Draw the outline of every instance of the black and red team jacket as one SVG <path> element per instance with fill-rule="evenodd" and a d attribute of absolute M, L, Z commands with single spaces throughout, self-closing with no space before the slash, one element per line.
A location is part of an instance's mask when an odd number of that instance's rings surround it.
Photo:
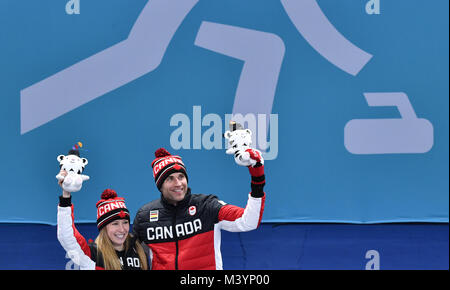
<path fill-rule="evenodd" d="M 57 237 L 61 245 L 65 250 L 68 256 L 74 263 L 80 267 L 80 270 L 104 270 L 105 268 L 103 262 L 102 253 L 97 248 L 96 242 L 87 242 L 85 238 L 79 233 L 74 224 L 74 207 L 71 203 L 71 198 L 64 198 L 60 195 L 60 202 L 58 206 L 57 219 Z M 126 251 L 116 251 L 117 257 L 118 257 L 123 270 L 140 270 L 141 268 L 139 257 L 135 247 L 131 247 Z"/>
<path fill-rule="evenodd" d="M 249 195 L 245 209 L 237 206 L 227 204 L 220 200 L 215 195 L 192 194 L 189 187 L 186 197 L 175 206 L 168 203 L 161 194 L 160 199 L 149 203 L 140 208 L 136 215 L 133 225 L 133 232 L 143 243 L 149 246 L 153 270 L 177 269 L 182 270 L 218 270 L 223 269 L 220 247 L 221 237 L 221 230 L 233 232 L 243 232 L 256 229 L 260 224 L 264 208 L 265 196 L 261 185 L 257 191 L 252 183 L 252 191 Z"/>

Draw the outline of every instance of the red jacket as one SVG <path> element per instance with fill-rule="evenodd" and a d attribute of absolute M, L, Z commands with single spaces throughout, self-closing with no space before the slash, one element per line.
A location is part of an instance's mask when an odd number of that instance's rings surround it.
<path fill-rule="evenodd" d="M 243 232 L 255 229 L 259 226 L 264 209 L 265 195 L 260 187 L 259 195 L 254 189 L 250 195 L 245 209 L 235 206 L 226 204 L 213 195 L 191 194 L 189 189 L 184 199 L 175 206 L 168 203 L 161 194 L 161 199 L 149 203 L 140 208 L 133 223 L 133 231 L 141 241 L 148 245 L 151 250 L 152 269 L 209 270 L 222 269 L 222 259 L 220 249 L 220 230 L 225 230 L 233 232 Z"/>

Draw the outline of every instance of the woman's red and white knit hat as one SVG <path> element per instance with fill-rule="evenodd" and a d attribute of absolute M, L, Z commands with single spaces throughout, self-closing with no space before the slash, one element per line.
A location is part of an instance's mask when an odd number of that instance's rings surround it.
<path fill-rule="evenodd" d="M 159 148 L 155 153 L 155 158 L 152 163 L 153 175 L 157 188 L 160 190 L 163 183 L 166 178 L 173 173 L 178 172 L 182 173 L 188 178 L 185 166 L 181 159 L 181 157 L 176 155 L 171 155 L 167 150 L 163 148 Z"/>
<path fill-rule="evenodd" d="M 127 219 L 130 223 L 130 218 L 129 211 L 126 207 L 124 198 L 118 197 L 116 192 L 111 189 L 105 189 L 101 195 L 101 199 L 96 203 L 97 211 L 97 226 L 99 231 L 105 226 L 111 222 L 118 219 Z"/>

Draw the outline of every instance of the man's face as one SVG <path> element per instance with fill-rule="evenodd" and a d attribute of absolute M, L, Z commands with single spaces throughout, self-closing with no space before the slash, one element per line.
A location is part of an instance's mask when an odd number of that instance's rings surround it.
<path fill-rule="evenodd" d="M 168 176 L 163 183 L 161 187 L 161 191 L 165 199 L 171 204 L 175 205 L 185 197 L 187 190 L 187 180 L 184 174 L 180 172 L 176 172 Z"/>

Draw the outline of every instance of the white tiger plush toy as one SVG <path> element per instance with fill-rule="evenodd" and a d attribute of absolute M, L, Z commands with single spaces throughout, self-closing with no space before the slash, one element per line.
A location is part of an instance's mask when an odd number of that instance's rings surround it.
<path fill-rule="evenodd" d="M 82 186 L 83 181 L 89 180 L 89 176 L 81 174 L 84 170 L 85 166 L 88 164 L 88 160 L 85 158 L 80 158 L 78 150 L 70 150 L 67 156 L 63 155 L 58 155 L 57 158 L 60 164 L 60 169 L 64 170 L 68 173 L 65 177 L 59 173 L 56 177 L 59 181 L 63 180 L 62 187 L 64 191 L 71 192 L 76 192 L 80 190 Z"/>
<path fill-rule="evenodd" d="M 260 156 L 261 156 L 261 152 L 259 150 L 251 148 L 252 142 L 252 133 L 250 129 L 243 129 L 242 125 L 231 120 L 230 125 L 230 131 L 226 131 L 224 134 L 224 138 L 228 139 L 228 143 L 229 147 L 226 151 L 227 154 L 234 154 L 236 163 L 241 166 L 252 166 L 256 165 L 257 161 L 251 158 L 248 149 L 250 149 L 258 152 Z M 261 164 L 265 164 L 263 158 L 261 157 Z"/>

